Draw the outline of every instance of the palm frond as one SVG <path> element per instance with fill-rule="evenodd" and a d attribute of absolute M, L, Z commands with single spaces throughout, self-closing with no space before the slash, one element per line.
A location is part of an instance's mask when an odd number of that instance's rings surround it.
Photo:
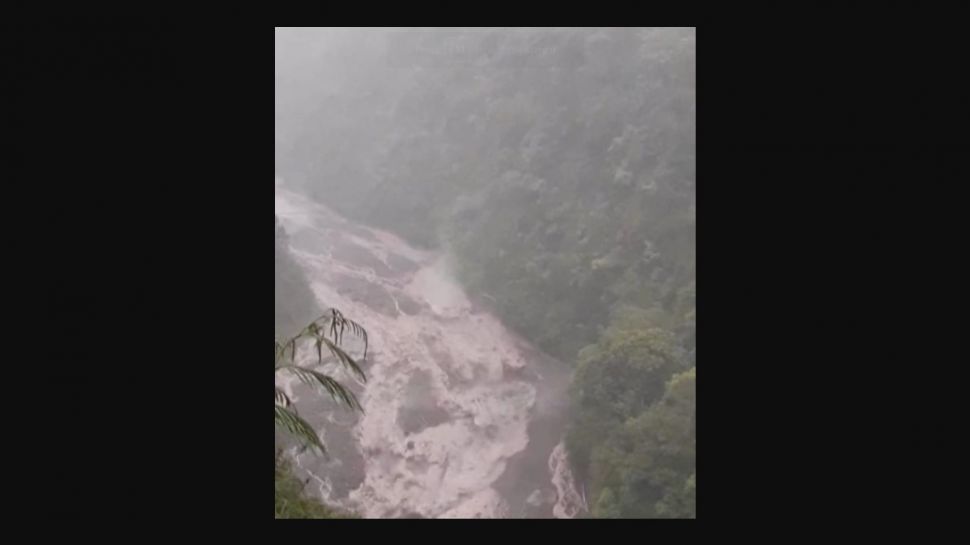
<path fill-rule="evenodd" d="M 366 330 L 359 324 L 347 318 L 338 309 L 332 308 L 313 323 L 321 322 L 325 324 L 329 323 L 329 329 L 330 337 L 340 346 L 343 342 L 343 335 L 346 329 L 350 329 L 351 333 L 364 341 L 364 347 L 362 359 L 366 359 L 368 344 L 368 338 Z"/>
<path fill-rule="evenodd" d="M 319 448 L 322 453 L 326 454 L 326 450 L 318 435 L 311 425 L 296 413 L 285 408 L 279 405 L 275 405 L 275 423 L 315 447 Z"/>
<path fill-rule="evenodd" d="M 366 376 L 355 360 L 335 343 L 322 334 L 316 337 L 315 345 L 318 355 L 318 361 L 322 362 L 322 349 L 325 344 L 331 355 L 352 372 L 362 382 L 366 383 Z"/>
<path fill-rule="evenodd" d="M 348 329 L 356 336 L 362 339 L 364 343 L 364 360 L 368 347 L 368 339 L 366 331 L 362 326 L 353 321 L 346 318 L 337 309 L 331 309 L 328 313 L 313 321 L 298 334 L 284 342 L 277 341 L 276 360 L 276 367 L 281 366 L 281 360 L 285 358 L 288 350 L 290 354 L 290 360 L 296 363 L 297 342 L 305 338 L 313 339 L 318 358 L 318 364 L 323 362 L 323 347 L 325 346 L 330 354 L 346 368 L 350 370 L 360 381 L 366 383 L 366 376 L 356 359 L 341 347 L 344 331 Z"/>
<path fill-rule="evenodd" d="M 278 387 L 276 387 L 275 400 L 276 404 L 284 407 L 288 407 L 292 405 L 292 402 L 286 393 Z"/>
<path fill-rule="evenodd" d="M 356 360 L 340 347 L 346 329 L 364 341 L 364 358 L 366 358 L 368 343 L 366 329 L 345 317 L 337 309 L 331 309 L 325 314 L 312 322 L 299 333 L 291 338 L 283 340 L 275 339 L 275 369 L 277 373 L 283 370 L 294 373 L 302 381 L 312 386 L 318 384 L 326 390 L 336 402 L 346 404 L 351 409 L 363 412 L 363 408 L 353 392 L 344 387 L 335 379 L 321 372 L 296 364 L 298 343 L 304 339 L 313 339 L 318 357 L 317 364 L 323 364 L 323 347 L 325 346 L 330 354 L 362 382 L 366 382 L 366 376 Z M 307 444 L 317 447 L 326 456 L 326 451 L 321 440 L 313 428 L 295 412 L 295 408 L 291 411 L 292 401 L 284 391 L 276 386 L 276 424 L 304 440 Z"/>
<path fill-rule="evenodd" d="M 293 361 L 296 357 L 297 343 L 302 336 L 302 334 L 293 337 L 283 342 L 276 340 L 276 362 L 278 365 L 280 361 L 286 357 L 287 350 L 289 350 L 291 354 L 290 356 Z"/>
<path fill-rule="evenodd" d="M 309 385 L 320 384 L 332 397 L 336 401 L 344 403 L 350 408 L 363 412 L 363 408 L 356 397 L 353 392 L 347 389 L 334 379 L 329 376 L 314 370 L 296 365 L 284 365 L 279 369 L 289 371 L 296 375 L 300 380 Z"/>

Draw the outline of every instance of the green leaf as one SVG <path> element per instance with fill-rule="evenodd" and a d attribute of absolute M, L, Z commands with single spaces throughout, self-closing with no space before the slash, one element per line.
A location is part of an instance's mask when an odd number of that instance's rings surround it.
<path fill-rule="evenodd" d="M 353 372 L 362 382 L 366 383 L 366 376 L 355 360 L 348 354 L 333 342 L 322 336 L 317 339 L 323 344 L 326 345 L 331 354 L 342 364 Z"/>
<path fill-rule="evenodd" d="M 318 435 L 311 425 L 294 412 L 278 405 L 275 408 L 275 420 L 276 424 L 315 447 L 319 448 L 322 453 L 326 455 L 326 450 Z"/>
<path fill-rule="evenodd" d="M 334 378 L 310 368 L 297 365 L 297 345 L 302 339 L 310 338 L 314 339 L 319 363 L 323 364 L 323 345 L 327 347 L 328 352 L 342 365 L 349 370 L 362 382 L 366 382 L 366 376 L 355 359 L 339 346 L 342 341 L 344 330 L 349 329 L 364 341 L 364 355 L 365 359 L 368 343 L 366 332 L 362 326 L 345 318 L 337 309 L 332 309 L 327 313 L 310 323 L 298 334 L 283 341 L 275 340 L 276 358 L 275 367 L 276 373 L 285 370 L 295 374 L 303 382 L 312 386 L 320 385 L 329 393 L 334 400 L 356 410 L 363 412 L 363 408 L 353 392 L 342 385 Z M 322 443 L 313 428 L 294 411 L 289 410 L 293 401 L 277 386 L 276 391 L 276 425 L 285 429 L 326 453 Z M 326 337 L 329 331 L 331 338 Z M 290 358 L 286 358 L 288 350 Z"/>
<path fill-rule="evenodd" d="M 363 412 L 363 408 L 360 404 L 353 392 L 345 388 L 337 381 L 329 376 L 309 368 L 293 365 L 287 365 L 280 368 L 289 371 L 296 375 L 300 380 L 309 385 L 319 384 L 330 394 L 335 401 L 341 402 L 348 406 L 349 408 Z"/>

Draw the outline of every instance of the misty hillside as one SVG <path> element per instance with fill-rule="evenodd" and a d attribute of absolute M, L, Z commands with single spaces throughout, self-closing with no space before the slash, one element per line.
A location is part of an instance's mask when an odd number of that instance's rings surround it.
<path fill-rule="evenodd" d="M 293 390 L 296 405 L 339 455 L 325 461 L 306 453 L 292 454 L 294 471 L 312 483 L 303 494 L 364 517 L 695 518 L 696 235 L 695 120 L 695 29 L 276 29 L 276 174 L 278 178 L 276 241 L 276 333 L 292 334 L 326 309 L 336 307 L 366 328 L 374 351 L 360 362 L 368 380 L 358 385 L 331 364 L 335 376 L 353 384 L 364 410 L 358 415 L 306 390 Z"/>

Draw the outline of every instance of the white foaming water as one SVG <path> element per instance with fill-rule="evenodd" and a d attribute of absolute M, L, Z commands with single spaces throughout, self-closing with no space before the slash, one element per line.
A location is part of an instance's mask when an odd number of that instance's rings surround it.
<path fill-rule="evenodd" d="M 355 225 L 276 182 L 276 213 L 289 235 L 292 252 L 303 267 L 322 308 L 335 307 L 367 328 L 370 344 L 364 368 L 369 380 L 359 394 L 365 412 L 351 429 L 360 460 L 354 488 L 342 497 L 334 497 L 332 482 L 338 471 L 349 471 L 340 460 L 323 461 L 306 454 L 297 457 L 297 466 L 318 484 L 319 494 L 328 502 L 355 510 L 368 518 L 418 515 L 428 518 L 494 518 L 523 516 L 493 486 L 510 464 L 530 453 L 529 426 L 537 401 L 537 379 L 520 378 L 523 370 L 537 367 L 530 357 L 534 350 L 510 332 L 490 313 L 477 311 L 450 273 L 444 257 L 414 249 L 392 234 Z M 545 493 L 556 496 L 555 517 L 572 516 L 575 492 L 562 449 L 534 453 L 550 461 Z M 323 411 L 311 395 L 298 401 L 300 412 Z M 334 365 L 328 369 L 345 382 L 351 378 Z M 292 380 L 281 380 L 280 385 L 292 393 Z"/>
<path fill-rule="evenodd" d="M 549 468 L 552 475 L 552 481 L 557 493 L 557 500 L 553 508 L 553 515 L 557 518 L 573 518 L 581 512 L 589 510 L 584 497 L 577 490 L 575 480 L 569 465 L 565 444 L 561 441 L 555 448 L 549 458 Z"/>

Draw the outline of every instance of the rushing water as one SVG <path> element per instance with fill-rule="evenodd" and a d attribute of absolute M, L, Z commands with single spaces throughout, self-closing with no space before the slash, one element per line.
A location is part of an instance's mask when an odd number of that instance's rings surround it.
<path fill-rule="evenodd" d="M 394 235 L 354 224 L 276 182 L 276 213 L 290 237 L 291 251 L 304 269 L 321 308 L 336 307 L 368 329 L 370 346 L 364 368 L 368 378 L 366 386 L 354 385 L 365 411 L 359 416 L 337 407 L 327 396 L 309 395 L 302 385 L 291 381 L 279 383 L 295 396 L 298 409 L 319 430 L 331 454 L 328 459 L 308 452 L 297 455 L 297 463 L 310 488 L 331 504 L 352 508 L 368 518 L 421 516 L 427 518 L 574 517 L 582 508 L 582 496 L 577 492 L 562 446 L 568 368 L 538 351 L 506 329 L 496 317 L 476 306 L 451 275 L 447 256 L 415 249 Z M 333 365 L 329 371 L 348 384 L 354 380 Z"/>

